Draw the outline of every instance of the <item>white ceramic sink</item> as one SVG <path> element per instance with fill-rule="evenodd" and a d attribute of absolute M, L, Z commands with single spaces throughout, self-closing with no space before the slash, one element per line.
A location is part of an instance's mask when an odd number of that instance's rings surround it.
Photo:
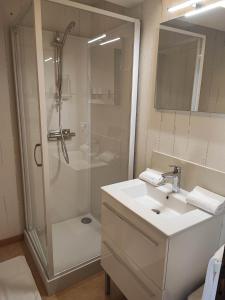
<path fill-rule="evenodd" d="M 182 190 L 178 193 L 171 193 L 171 185 L 169 184 L 156 188 L 142 181 L 139 185 L 135 185 L 122 189 L 121 188 L 121 192 L 126 194 L 130 199 L 138 204 L 147 210 L 151 211 L 158 215 L 159 218 L 168 217 L 170 218 L 182 215 L 196 208 L 187 204 L 185 200 L 186 191 Z"/>
<path fill-rule="evenodd" d="M 108 194 L 130 210 L 141 217 L 143 219 L 148 222 L 168 236 L 170 236 L 206 220 L 212 217 L 211 215 L 195 207 L 188 204 L 186 200 L 187 191 L 181 189 L 179 193 L 172 193 L 172 187 L 170 183 L 159 187 L 155 187 L 139 179 L 135 179 L 110 185 L 108 186 L 102 187 L 102 190 Z"/>

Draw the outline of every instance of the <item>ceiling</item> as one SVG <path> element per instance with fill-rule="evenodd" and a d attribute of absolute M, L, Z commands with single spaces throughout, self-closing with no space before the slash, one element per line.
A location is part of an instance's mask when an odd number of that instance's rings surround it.
<path fill-rule="evenodd" d="M 26 9 L 31 0 L 0 0 L 0 13 L 3 13 L 4 17 L 6 18 L 8 22 L 13 22 L 14 18 L 19 15 Z M 106 0 L 106 1 L 122 6 L 127 7 L 131 7 L 136 5 L 139 4 L 145 0 Z M 92 5 L 96 4 L 99 0 L 71 0 L 74 1 L 80 2 L 82 3 Z"/>
<path fill-rule="evenodd" d="M 209 11 L 202 14 L 197 15 L 190 18 L 181 18 L 187 22 L 198 25 L 211 28 L 222 31 L 225 31 L 225 21 L 224 23 L 225 17 L 225 8 L 219 7 L 219 8 L 212 10 Z"/>
<path fill-rule="evenodd" d="M 173 19 L 163 23 L 161 24 L 190 31 L 195 32 L 195 30 L 200 33 L 203 31 L 197 29 L 196 26 L 197 25 L 204 27 L 221 31 L 225 32 L 225 7 L 221 6 L 212 10 L 205 11 L 204 13 L 198 14 L 195 15 L 190 17 L 186 17 L 184 16 Z"/>
<path fill-rule="evenodd" d="M 145 0 L 105 0 L 106 2 L 110 2 L 115 4 L 118 5 L 125 7 L 132 7 L 139 4 L 143 2 Z M 85 4 L 91 5 L 95 5 L 97 4 L 99 0 L 73 0 L 71 1 L 79 2 Z"/>
<path fill-rule="evenodd" d="M 106 1 L 111 2 L 118 5 L 126 7 L 131 7 L 139 4 L 143 2 L 145 0 L 108 0 Z"/>

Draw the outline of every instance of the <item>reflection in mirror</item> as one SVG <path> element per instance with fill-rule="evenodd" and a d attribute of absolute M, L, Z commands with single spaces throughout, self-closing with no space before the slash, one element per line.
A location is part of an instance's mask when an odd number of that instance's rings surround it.
<path fill-rule="evenodd" d="M 225 8 L 220 7 L 216 9 L 190 17 L 182 17 L 163 23 L 162 27 L 170 27 L 173 31 L 182 30 L 191 34 L 197 34 L 201 36 L 199 38 L 202 42 L 200 47 L 202 51 L 199 52 L 199 42 L 195 48 L 194 39 L 191 43 L 187 37 L 182 37 L 185 41 L 184 45 L 180 37 L 179 42 L 173 37 L 171 32 L 160 29 L 157 75 L 156 98 L 156 109 L 168 109 L 187 111 L 187 110 L 203 112 L 220 113 L 225 113 L 225 20 Z M 162 55 L 163 47 L 169 47 L 173 54 Z M 196 71 L 193 77 L 193 67 Z M 205 38 L 205 53 L 204 50 L 204 36 Z M 196 63 L 194 63 L 194 55 L 196 59 Z M 167 46 L 167 40 L 169 41 Z"/>
<path fill-rule="evenodd" d="M 158 58 L 157 82 L 156 97 L 156 108 L 159 109 L 175 110 L 190 111 L 192 107 L 197 101 L 199 85 L 201 74 L 200 67 L 201 61 L 198 59 L 204 50 L 204 37 L 198 34 L 161 25 L 160 30 Z"/>

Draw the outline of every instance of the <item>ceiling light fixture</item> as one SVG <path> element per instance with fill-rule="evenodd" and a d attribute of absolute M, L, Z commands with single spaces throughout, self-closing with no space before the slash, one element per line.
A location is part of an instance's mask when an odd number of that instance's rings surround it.
<path fill-rule="evenodd" d="M 202 7 L 186 13 L 185 16 L 186 17 L 191 17 L 201 13 L 203 13 L 210 10 L 220 7 L 224 7 L 225 5 L 225 0 L 221 0 L 223 1 L 219 1 Z"/>
<path fill-rule="evenodd" d="M 53 59 L 54 58 L 50 57 L 46 59 L 43 61 L 47 62 Z"/>
<path fill-rule="evenodd" d="M 196 4 L 197 4 L 203 0 L 189 0 L 187 1 L 186 1 L 180 4 L 173 6 L 169 8 L 168 7 L 168 12 L 175 12 L 182 9 L 186 8 L 190 6 L 192 6 Z"/>
<path fill-rule="evenodd" d="M 121 39 L 120 37 L 106 41 L 102 43 L 100 43 L 101 46 L 104 45 L 115 42 Z"/>
<path fill-rule="evenodd" d="M 106 34 L 104 34 L 88 41 L 88 44 L 90 44 L 102 39 L 106 37 Z"/>

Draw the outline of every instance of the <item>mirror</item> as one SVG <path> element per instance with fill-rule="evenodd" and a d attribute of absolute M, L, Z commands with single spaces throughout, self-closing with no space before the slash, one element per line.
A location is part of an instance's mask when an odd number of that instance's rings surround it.
<path fill-rule="evenodd" d="M 181 17 L 161 24 L 160 29 L 158 55 L 155 105 L 156 109 L 161 110 L 190 111 L 217 113 L 225 113 L 225 8 L 221 7 L 201 14 L 190 17 Z"/>

